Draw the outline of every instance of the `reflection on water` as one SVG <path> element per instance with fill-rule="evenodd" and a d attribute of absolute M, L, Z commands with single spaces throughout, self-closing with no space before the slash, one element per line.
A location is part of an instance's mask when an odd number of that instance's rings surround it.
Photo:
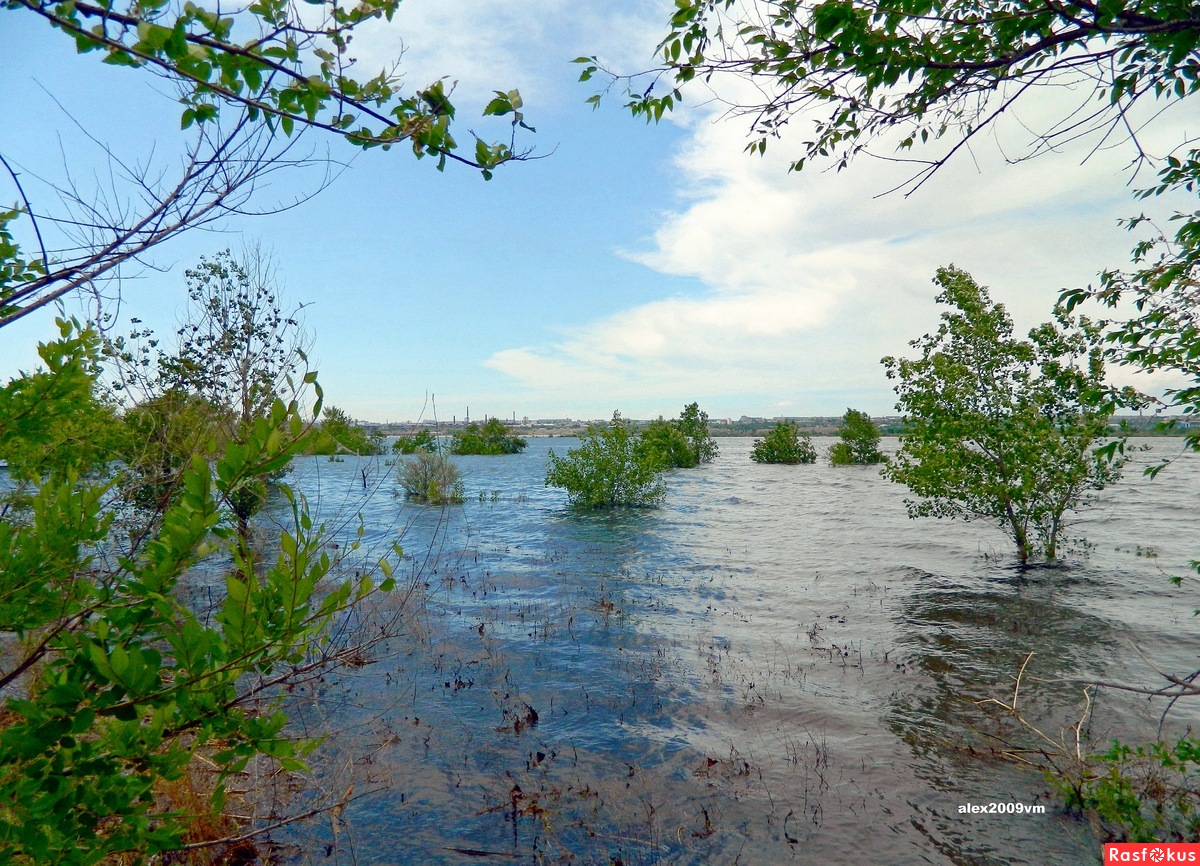
<path fill-rule="evenodd" d="M 1096 863 L 1099 847 L 1089 828 L 1057 809 L 1041 778 L 993 755 L 1027 734 L 985 699 L 1011 699 L 1014 676 L 1032 651 L 1020 698 L 1026 716 L 1051 732 L 1078 719 L 1079 677 L 1150 683 L 1153 661 L 1175 671 L 1195 666 L 1196 644 L 1186 593 L 1169 585 L 1161 570 L 1182 569 L 1200 546 L 1186 497 L 1200 464 L 1187 459 L 1153 483 L 1137 477 L 1111 491 L 1082 525 L 1095 549 L 1060 569 L 1013 570 L 1003 537 L 984 525 L 906 520 L 900 491 L 866 468 L 759 466 L 748 461 L 749 440 L 724 440 L 716 464 L 671 474 L 665 508 L 599 514 L 575 513 L 541 483 L 548 447 L 571 444 L 535 439 L 523 456 L 462 458 L 468 501 L 447 511 L 414 508 L 391 496 L 381 466 L 315 461 L 297 466 L 293 481 L 349 542 L 361 513 L 364 539 L 376 555 L 402 533 L 407 567 L 425 590 L 420 614 L 377 661 L 294 698 L 298 724 L 338 731 L 327 743 L 322 782 L 366 792 L 336 821 L 297 832 L 298 858 L 324 862 L 326 844 L 353 853 L 356 862 L 795 863 Z M 1158 707 L 1105 693 L 1090 726 L 1095 738 L 1152 736 Z M 1041 815 L 960 815 L 958 805 L 995 801 L 1048 805 Z M 1179 707 L 1172 723 L 1197 722 L 1196 708 Z M 1135 555 L 1152 540 L 1159 559 Z M 381 490 L 364 490 L 362 469 Z"/>

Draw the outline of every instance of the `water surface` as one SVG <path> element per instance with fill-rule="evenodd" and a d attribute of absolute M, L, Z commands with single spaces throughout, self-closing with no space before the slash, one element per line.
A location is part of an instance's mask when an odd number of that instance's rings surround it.
<path fill-rule="evenodd" d="M 670 473 L 664 507 L 583 515 L 567 508 L 563 492 L 542 487 L 548 450 L 565 451 L 575 439 L 533 439 L 522 456 L 455 458 L 465 476 L 467 499 L 460 507 L 423 509 L 393 497 L 387 468 L 377 461 L 301 461 L 290 479 L 349 543 L 361 514 L 364 551 L 380 552 L 401 533 L 406 571 L 420 591 L 405 612 L 404 634 L 388 643 L 378 662 L 351 670 L 294 699 L 293 711 L 304 730 L 332 729 L 320 776 L 334 793 L 353 781 L 356 798 L 346 811 L 294 835 L 298 859 L 360 863 L 699 863 L 1066 864 L 1099 862 L 1099 841 L 1089 824 L 1062 811 L 1043 778 L 1003 756 L 1011 749 L 1039 745 L 1037 737 L 989 699 L 1011 702 L 1015 677 L 1027 659 L 1018 708 L 1042 733 L 1071 740 L 1083 708 L 1082 680 L 1159 685 L 1153 667 L 1184 673 L 1199 668 L 1195 587 L 1175 588 L 1167 579 L 1200 555 L 1194 496 L 1200 464 L 1189 454 L 1152 482 L 1134 468 L 1077 520 L 1065 567 L 1020 570 L 1003 535 L 989 524 L 907 519 L 901 489 L 868 467 L 764 466 L 749 462 L 750 439 L 723 439 L 714 464 Z M 1164 705 L 1104 689 L 1084 730 L 1100 748 L 1112 738 L 1153 739 Z M 959 805 L 994 802 L 1046 807 L 1043 814 L 959 814 Z M 1165 722 L 1168 733 L 1200 721 L 1197 703 L 1177 705 Z M 1144 463 L 1176 449 L 1173 440 L 1156 440 Z"/>

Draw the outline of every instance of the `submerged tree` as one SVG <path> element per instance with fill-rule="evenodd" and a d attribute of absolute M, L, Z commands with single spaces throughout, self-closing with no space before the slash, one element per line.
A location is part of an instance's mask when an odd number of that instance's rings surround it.
<path fill-rule="evenodd" d="M 420 451 L 413 459 L 400 461 L 396 465 L 399 488 L 408 499 L 430 505 L 438 506 L 461 503 L 464 497 L 464 489 L 460 470 L 445 454 Z"/>
<path fill-rule="evenodd" d="M 178 493 L 181 474 L 197 454 L 207 456 L 227 443 L 236 442 L 254 420 L 265 416 L 275 401 L 295 402 L 305 386 L 307 336 L 295 312 L 283 311 L 282 292 L 269 257 L 257 248 L 240 258 L 226 250 L 205 258 L 184 273 L 189 303 L 172 344 L 166 345 L 148 328 L 133 331 L 130 337 L 104 341 L 115 390 L 130 404 L 124 419 L 131 430 L 123 456 L 128 468 L 126 496 L 141 505 L 154 507 Z M 232 507 L 247 520 L 264 503 L 266 488 L 242 490 Z"/>
<path fill-rule="evenodd" d="M 842 428 L 838 431 L 842 441 L 834 444 L 828 450 L 829 459 L 834 465 L 875 464 L 882 462 L 885 458 L 878 448 L 881 437 L 880 433 L 870 416 L 863 412 L 848 408 L 843 418 Z"/>
<path fill-rule="evenodd" d="M 392 445 L 393 454 L 436 453 L 440 450 L 437 437 L 426 429 L 421 429 L 411 436 L 399 436 Z"/>
<path fill-rule="evenodd" d="M 1101 489 L 1119 478 L 1120 464 L 1099 459 L 1095 451 L 1107 434 L 1113 405 L 1105 399 L 1104 370 L 1097 328 L 1085 320 L 1073 321 L 1059 310 L 1057 324 L 1045 323 L 1031 330 L 1027 340 L 1016 339 L 1008 312 L 966 273 L 953 267 L 939 269 L 935 282 L 943 289 L 936 299 L 949 307 L 937 332 L 910 343 L 921 353 L 915 360 L 884 358 L 888 377 L 897 380 L 898 408 L 907 422 L 899 451 L 883 469 L 888 478 L 908 486 L 918 499 L 906 501 L 909 515 L 989 520 L 1001 526 L 1013 540 L 1022 563 L 1035 555 L 1051 561 L 1057 558 L 1066 513 L 1084 504 L 1086 492 Z"/>
<path fill-rule="evenodd" d="M 751 460 L 758 463 L 781 464 L 810 464 L 816 461 L 817 454 L 809 436 L 799 432 L 799 428 L 793 422 L 780 422 L 762 439 L 756 439 L 752 445 Z"/>
<path fill-rule="evenodd" d="M 683 408 L 678 419 L 666 420 L 661 417 L 651 422 L 641 435 L 644 446 L 655 454 L 662 468 L 691 468 L 714 460 L 719 455 L 719 449 L 709 432 L 707 413 L 701 411 L 694 401 Z"/>
<path fill-rule="evenodd" d="M 609 425 L 590 425 L 579 448 L 569 449 L 565 456 L 560 456 L 551 451 L 544 486 L 564 488 L 572 505 L 590 509 L 627 506 L 655 506 L 665 497 L 665 486 L 662 479 L 658 456 L 647 448 L 630 423 L 615 412 Z"/>
<path fill-rule="evenodd" d="M 468 423 L 465 428 L 454 436 L 450 447 L 451 453 L 463 455 L 504 455 L 521 453 L 527 446 L 526 440 L 515 435 L 510 428 L 494 416 L 481 425 L 475 422 Z"/>
<path fill-rule="evenodd" d="M 697 403 L 693 402 L 685 406 L 674 423 L 688 440 L 691 452 L 696 464 L 712 462 L 719 454 L 719 448 L 710 434 L 707 413 L 700 410 Z"/>

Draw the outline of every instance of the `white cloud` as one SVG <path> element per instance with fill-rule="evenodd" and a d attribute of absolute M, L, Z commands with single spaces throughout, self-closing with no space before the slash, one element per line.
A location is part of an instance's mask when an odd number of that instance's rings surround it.
<path fill-rule="evenodd" d="M 869 394 L 875 411 L 887 411 L 892 397 L 877 360 L 884 354 L 904 354 L 909 341 L 937 325 L 932 279 L 937 267 L 951 263 L 968 270 L 1009 307 L 1020 330 L 1046 319 L 1062 289 L 1092 282 L 1099 270 L 1126 262 L 1131 238 L 1117 226 L 1117 218 L 1138 209 L 1125 190 L 1127 153 L 1103 150 L 1081 165 L 1082 150 L 1005 166 L 1002 149 L 986 141 L 947 166 L 911 196 L 878 196 L 905 179 L 905 166 L 865 157 L 840 174 L 813 167 L 790 175 L 786 165 L 799 152 L 785 140 L 772 143 L 764 159 L 744 154 L 745 126 L 736 120 L 716 120 L 712 109 L 692 110 L 683 118 L 691 137 L 677 157 L 679 206 L 664 214 L 646 249 L 620 253 L 658 273 L 695 279 L 704 290 L 628 308 L 571 330 L 556 344 L 498 352 L 486 363 L 535 391 L 568 391 L 577 382 L 635 401 L 662 396 L 762 394 L 773 403 L 794 402 L 800 411 L 828 413 L 845 404 L 843 393 Z M 1024 126 L 1015 121 L 995 131 L 1009 154 Z"/>
<path fill-rule="evenodd" d="M 505 375 L 530 398 L 556 399 L 581 411 L 597 401 L 629 403 L 757 394 L 763 407 L 792 402 L 799 411 L 842 411 L 847 393 L 862 394 L 876 412 L 888 410 L 892 397 L 877 360 L 884 354 L 904 354 L 908 341 L 937 325 L 932 278 L 937 267 L 953 263 L 971 272 L 1009 306 L 1021 330 L 1047 318 L 1060 290 L 1093 281 L 1099 269 L 1125 262 L 1131 241 L 1115 220 L 1138 209 L 1125 187 L 1128 152 L 1104 149 L 1080 166 L 1086 147 L 1009 166 L 1004 158 L 1025 151 L 1031 130 L 1058 116 L 1079 94 L 1050 91 L 1006 114 L 1005 121 L 909 197 L 879 195 L 907 178 L 905 165 L 863 157 L 841 174 L 813 164 L 801 174 L 787 173 L 807 124 L 797 119 L 763 158 L 747 155 L 745 122 L 719 118 L 721 101 L 699 103 L 698 95 L 670 119 L 687 131 L 687 142 L 676 155 L 677 198 L 643 246 L 613 252 L 647 267 L 647 284 L 669 283 L 673 294 L 559 330 L 558 340 L 499 348 L 484 365 Z M 672 3 L 568 3 L 563 0 L 405 0 L 392 25 L 373 28 L 354 44 L 365 67 L 379 66 L 408 46 L 402 67 L 412 87 L 453 73 L 461 118 L 471 118 L 496 88 L 520 88 L 536 124 L 538 107 L 583 99 L 569 60 L 592 53 L 619 70 L 647 67 Z M 1159 122 L 1147 142 L 1160 150 L 1179 135 L 1174 122 Z M 721 96 L 738 97 L 734 83 Z"/>
<path fill-rule="evenodd" d="M 573 3 L 562 0 L 404 0 L 392 21 L 361 32 L 354 45 L 354 52 L 365 69 L 387 67 L 402 55 L 401 70 L 409 87 L 421 87 L 444 76 L 457 83 L 456 93 L 465 117 L 475 116 L 496 90 L 520 89 L 527 106 L 545 106 L 559 99 L 582 100 L 569 62 L 579 56 L 599 55 L 619 69 L 649 67 L 660 30 L 672 5 L 668 2 L 631 4 L 616 2 Z"/>

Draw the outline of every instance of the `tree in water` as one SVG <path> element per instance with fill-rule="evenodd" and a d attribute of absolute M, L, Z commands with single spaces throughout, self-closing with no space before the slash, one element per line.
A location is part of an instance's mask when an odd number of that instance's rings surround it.
<path fill-rule="evenodd" d="M 662 468 L 692 468 L 704 463 L 712 462 L 719 454 L 719 449 L 709 432 L 707 413 L 699 410 L 698 403 L 694 402 L 685 406 L 678 419 L 666 420 L 661 417 L 651 422 L 641 435 L 644 445 L 656 455 Z"/>
<path fill-rule="evenodd" d="M 616 507 L 657 505 L 666 496 L 658 455 L 648 448 L 629 422 L 622 418 L 619 412 L 615 412 L 611 421 L 607 426 L 592 425 L 582 437 L 582 444 L 562 457 L 551 451 L 544 486 L 564 488 L 572 505 L 589 509 Z"/>
<path fill-rule="evenodd" d="M 810 464 L 816 462 L 817 454 L 809 436 L 800 433 L 798 428 L 793 422 L 780 422 L 762 439 L 756 439 L 752 446 L 751 460 L 760 463 L 787 464 Z"/>
<path fill-rule="evenodd" d="M 843 418 L 842 426 L 839 432 L 842 441 L 831 446 L 828 451 L 829 460 L 835 465 L 864 465 L 882 463 L 885 456 L 877 449 L 882 436 L 870 416 L 863 412 L 848 408 Z"/>
<path fill-rule="evenodd" d="M 897 406 L 905 421 L 900 448 L 883 469 L 885 476 L 907 486 L 918 498 L 906 500 L 909 516 L 988 520 L 997 523 L 1012 538 L 1022 564 L 1037 555 L 1050 562 L 1057 558 L 1066 513 L 1086 503 L 1085 494 L 1113 483 L 1120 475 L 1120 461 L 1100 460 L 1095 452 L 1107 435 L 1113 404 L 1105 399 L 1104 368 L 1097 328 L 1086 320 L 1073 321 L 1060 309 L 1056 321 L 1032 328 L 1026 340 L 1014 339 L 1011 317 L 964 271 L 950 267 L 939 269 L 935 281 L 942 289 L 936 300 L 950 307 L 936 332 L 910 343 L 921 355 L 914 360 L 883 358 L 888 377 L 896 380 Z"/>

